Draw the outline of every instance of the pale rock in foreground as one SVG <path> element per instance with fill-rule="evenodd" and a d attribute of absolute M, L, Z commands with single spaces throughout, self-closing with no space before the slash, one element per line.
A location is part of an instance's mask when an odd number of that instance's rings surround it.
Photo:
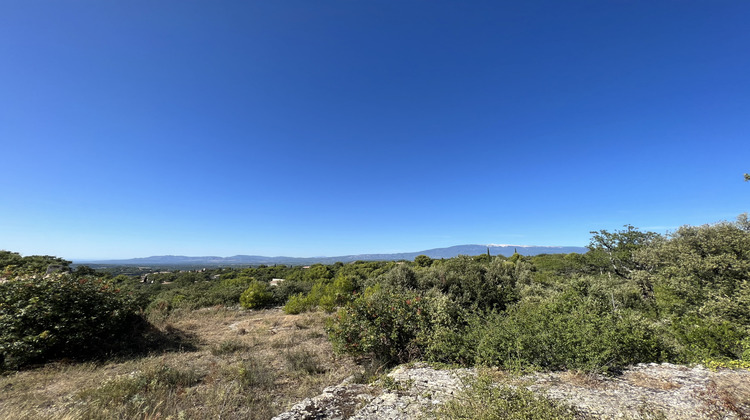
<path fill-rule="evenodd" d="M 627 370 L 620 376 L 615 378 L 566 372 L 540 373 L 508 380 L 508 386 L 524 386 L 538 394 L 574 406 L 582 418 L 609 419 L 627 418 L 636 419 L 655 418 L 678 419 L 750 419 L 750 371 L 725 369 L 713 371 L 700 366 L 690 367 L 667 364 L 640 364 Z M 388 375 L 390 386 L 357 384 L 346 381 L 339 385 L 326 388 L 321 395 L 301 401 L 289 411 L 277 416 L 272 420 L 341 420 L 345 419 L 362 420 L 390 419 L 409 420 L 420 418 L 432 409 L 450 399 L 465 387 L 476 374 L 475 369 L 458 369 L 438 370 L 422 364 L 400 366 Z"/>

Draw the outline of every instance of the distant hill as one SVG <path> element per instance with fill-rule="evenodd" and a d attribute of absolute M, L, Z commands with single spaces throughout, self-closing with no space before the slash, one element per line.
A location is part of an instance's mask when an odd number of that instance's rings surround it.
<path fill-rule="evenodd" d="M 180 265 L 203 266 L 222 266 L 272 264 L 307 265 L 316 263 L 331 264 L 338 262 L 346 263 L 356 261 L 387 261 L 412 260 L 419 255 L 426 255 L 435 259 L 455 257 L 459 255 L 478 255 L 487 253 L 488 249 L 491 255 L 500 255 L 509 256 L 516 252 L 525 256 L 531 256 L 541 254 L 564 253 L 584 253 L 589 250 L 584 247 L 565 246 L 563 247 L 545 246 L 503 245 L 484 245 L 472 244 L 425 250 L 416 252 L 381 254 L 363 254 L 332 257 L 313 257 L 305 258 L 280 256 L 276 257 L 249 255 L 238 255 L 229 257 L 207 256 L 194 257 L 169 255 L 117 260 L 101 260 L 75 261 L 79 264 L 87 263 L 104 264 L 149 266 L 164 265 L 176 266 Z"/>

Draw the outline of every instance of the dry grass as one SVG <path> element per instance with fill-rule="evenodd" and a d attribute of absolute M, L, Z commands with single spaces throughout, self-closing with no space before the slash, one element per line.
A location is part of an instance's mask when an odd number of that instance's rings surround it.
<path fill-rule="evenodd" d="M 680 388 L 680 384 L 669 381 L 663 379 L 650 376 L 641 372 L 628 372 L 625 376 L 625 380 L 632 385 L 644 388 L 659 390 L 670 390 Z"/>
<path fill-rule="evenodd" d="M 607 383 L 606 379 L 597 374 L 578 371 L 565 371 L 560 374 L 560 380 L 565 383 L 571 384 L 578 387 L 593 389 L 607 389 Z"/>
<path fill-rule="evenodd" d="M 179 314 L 165 320 L 159 328 L 183 331 L 194 337 L 197 350 L 166 353 L 102 364 L 53 364 L 0 377 L 0 418 L 27 419 L 92 419 L 117 418 L 153 419 L 181 418 L 266 419 L 283 411 L 299 400 L 318 394 L 324 387 L 337 383 L 359 370 L 351 359 L 334 355 L 324 332 L 325 315 L 319 312 L 288 316 L 279 310 L 245 311 L 220 308 L 210 308 Z"/>
<path fill-rule="evenodd" d="M 739 372 L 725 371 L 722 375 L 715 379 L 711 385 L 712 391 L 714 391 L 718 401 L 717 402 L 728 410 L 736 414 L 741 419 L 750 419 L 750 382 L 747 381 L 746 377 L 742 377 Z"/>

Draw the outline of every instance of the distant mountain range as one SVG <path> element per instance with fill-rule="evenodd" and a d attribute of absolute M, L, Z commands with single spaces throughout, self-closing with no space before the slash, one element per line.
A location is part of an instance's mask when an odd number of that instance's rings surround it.
<path fill-rule="evenodd" d="M 419 255 L 425 255 L 435 259 L 450 258 L 460 255 L 476 255 L 485 254 L 489 249 L 490 255 L 500 255 L 509 256 L 516 252 L 525 256 L 531 256 L 541 254 L 566 253 L 584 253 L 588 251 L 586 247 L 563 246 L 558 247 L 549 246 L 500 245 L 494 244 L 488 245 L 461 245 L 444 248 L 437 248 L 415 252 L 382 254 L 363 254 L 332 257 L 273 257 L 249 255 L 239 255 L 228 257 L 204 256 L 200 257 L 180 256 L 169 255 L 117 260 L 101 260 L 75 261 L 79 264 L 87 263 L 102 264 L 150 266 L 162 265 L 221 266 L 271 264 L 306 265 L 317 263 L 328 264 L 339 262 L 346 263 L 356 261 L 387 261 L 412 260 Z"/>

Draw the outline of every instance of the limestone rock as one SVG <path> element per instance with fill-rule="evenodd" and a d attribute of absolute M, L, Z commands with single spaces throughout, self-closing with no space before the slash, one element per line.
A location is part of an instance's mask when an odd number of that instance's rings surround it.
<path fill-rule="evenodd" d="M 729 419 L 750 419 L 750 371 L 725 369 L 713 371 L 700 366 L 691 367 L 668 364 L 640 364 L 625 371 L 620 377 L 609 377 L 568 372 L 539 373 L 517 378 L 509 378 L 505 384 L 511 386 L 523 386 L 538 394 L 574 406 L 582 418 L 591 419 Z M 350 379 L 339 385 L 326 388 L 322 394 L 296 404 L 290 411 L 276 416 L 273 420 L 381 420 L 411 420 L 423 417 L 425 413 L 452 398 L 465 387 L 476 374 L 475 369 L 436 369 L 422 363 L 401 366 L 389 373 L 386 378 L 371 385 L 355 384 Z"/>

